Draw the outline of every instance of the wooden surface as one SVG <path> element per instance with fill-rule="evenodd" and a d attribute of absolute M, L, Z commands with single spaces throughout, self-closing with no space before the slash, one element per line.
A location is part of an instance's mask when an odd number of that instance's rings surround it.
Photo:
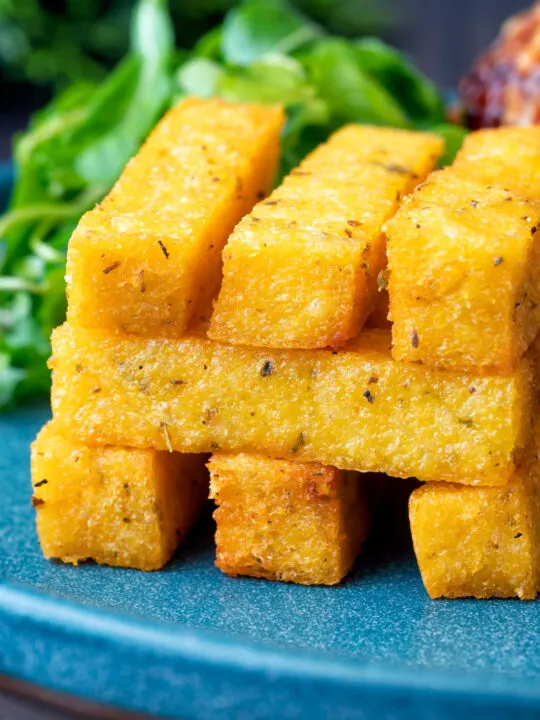
<path fill-rule="evenodd" d="M 0 720 L 152 720 L 149 716 L 137 714 L 128 714 L 74 697 L 55 693 L 5 676 L 0 675 Z"/>

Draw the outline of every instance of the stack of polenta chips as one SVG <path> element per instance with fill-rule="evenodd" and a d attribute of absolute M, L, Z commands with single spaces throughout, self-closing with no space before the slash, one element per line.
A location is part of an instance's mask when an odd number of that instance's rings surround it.
<path fill-rule="evenodd" d="M 410 519 L 416 553 L 426 588 L 432 597 L 489 596 L 535 598 L 539 584 L 540 514 L 538 479 L 538 447 L 540 427 L 537 421 L 535 390 L 536 354 L 531 346 L 540 328 L 540 165 L 540 129 L 531 127 L 482 131 L 468 137 L 453 166 L 434 175 L 405 202 L 387 227 L 389 270 L 390 315 L 392 320 L 393 356 L 400 361 L 423 363 L 422 367 L 441 368 L 450 374 L 467 372 L 472 377 L 467 391 L 471 400 L 456 413 L 461 426 L 452 443 L 442 447 L 452 459 L 465 436 L 473 438 L 478 458 L 490 458 L 488 472 L 476 474 L 475 487 L 463 487 L 456 464 L 455 476 L 444 476 L 449 483 L 424 485 L 410 496 Z M 478 438 L 491 425 L 491 434 L 512 445 L 510 463 L 502 465 Z M 512 376 L 514 405 L 508 409 L 514 433 L 510 434 L 495 419 L 505 403 L 503 387 Z M 487 384 L 500 384 L 500 404 L 488 413 Z M 456 412 L 449 399 L 441 412 Z M 483 407 L 479 409 L 476 402 L 483 398 Z M 436 438 L 439 426 L 433 425 Z"/>
<path fill-rule="evenodd" d="M 283 117 L 280 110 L 188 100 L 169 113 L 156 129 L 103 203 L 83 217 L 69 244 L 67 277 L 69 322 L 58 334 L 99 329 L 113 345 L 129 338 L 158 347 L 167 337 L 181 338 L 192 325 L 204 323 L 219 285 L 222 248 L 235 224 L 271 188 L 279 157 L 279 138 Z M 57 390 L 72 409 L 55 411 L 53 421 L 42 430 L 32 448 L 32 473 L 38 532 L 44 555 L 76 563 L 90 558 L 100 563 L 150 570 L 161 568 L 169 559 L 208 499 L 208 476 L 203 455 L 172 452 L 165 420 L 160 426 L 166 446 L 133 442 L 129 430 L 112 442 L 77 430 L 70 419 L 79 395 L 76 386 L 64 392 L 59 381 Z M 67 362 L 79 376 L 91 382 L 90 394 L 102 405 L 114 404 L 127 422 L 142 409 L 136 398 L 107 396 L 105 378 L 90 380 L 91 357 L 72 366 L 69 352 L 55 349 L 51 364 L 53 368 Z M 113 348 L 110 359 L 117 369 L 132 371 Z M 136 381 L 138 392 L 152 394 L 150 382 L 142 377 Z M 171 377 L 170 390 L 178 393 L 182 380 Z M 138 363 L 136 372 L 143 373 L 146 367 Z M 93 350 L 106 349 L 98 342 Z"/>
<path fill-rule="evenodd" d="M 167 115 L 102 204 L 83 218 L 72 238 L 68 255 L 68 322 L 53 334 L 53 421 L 34 444 L 32 481 L 43 553 L 71 562 L 91 557 L 99 562 L 151 569 L 164 564 L 195 517 L 206 493 L 200 471 L 202 453 L 210 453 L 210 492 L 217 504 L 217 565 L 229 575 L 243 574 L 309 584 L 333 584 L 345 577 L 361 547 L 368 523 L 361 471 L 432 481 L 412 498 L 414 539 L 425 583 L 432 594 L 480 594 L 469 578 L 477 572 L 470 562 L 460 588 L 447 573 L 436 590 L 422 557 L 422 508 L 442 544 L 450 540 L 434 526 L 440 511 L 446 520 L 445 493 L 451 487 L 469 508 L 507 489 L 532 466 L 530 444 L 534 366 L 524 350 L 536 332 L 526 331 L 525 345 L 503 369 L 490 362 L 484 370 L 400 355 L 399 336 L 385 328 L 363 329 L 367 318 L 381 318 L 377 280 L 386 264 L 385 222 L 391 243 L 390 301 L 396 329 L 399 304 L 399 270 L 421 269 L 422 249 L 411 247 L 399 258 L 399 238 L 407 238 L 410 211 L 447 176 L 443 172 L 404 201 L 427 176 L 443 151 L 442 140 L 430 134 L 357 126 L 343 128 L 317 149 L 268 196 L 279 154 L 280 110 L 187 99 Z M 465 284 L 465 306 L 471 302 L 469 288 L 443 258 L 443 276 L 455 291 Z M 510 560 L 483 594 L 507 594 Z M 424 327 L 409 329 L 410 346 L 419 351 Z M 453 570 L 460 572 L 459 548 L 447 548 Z M 534 219 L 534 200 L 523 198 L 522 216 Z M 529 503 L 526 481 L 510 497 Z M 466 195 L 466 168 L 454 191 Z M 528 598 L 531 586 L 515 586 L 513 592 Z M 504 239 L 516 231 L 503 225 L 496 229 Z M 441 502 L 422 498 L 442 489 Z M 504 287 L 514 278 L 510 258 Z M 84 457 L 84 475 L 74 466 Z M 426 274 L 427 293 L 434 285 Z"/>

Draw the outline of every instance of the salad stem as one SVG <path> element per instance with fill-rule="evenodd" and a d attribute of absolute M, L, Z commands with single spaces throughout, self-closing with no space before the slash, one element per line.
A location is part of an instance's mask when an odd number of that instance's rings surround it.
<path fill-rule="evenodd" d="M 0 237 L 4 236 L 20 224 L 45 219 L 56 221 L 73 217 L 78 218 L 88 208 L 100 199 L 106 191 L 103 187 L 91 187 L 77 198 L 77 200 L 70 203 L 40 203 L 17 209 L 5 214 L 0 221 Z"/>

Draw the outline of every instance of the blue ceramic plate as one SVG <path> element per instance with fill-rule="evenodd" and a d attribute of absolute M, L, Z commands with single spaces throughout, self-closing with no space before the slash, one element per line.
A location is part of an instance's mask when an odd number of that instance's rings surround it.
<path fill-rule="evenodd" d="M 215 569 L 211 518 L 205 517 L 167 570 L 150 574 L 86 565 L 75 568 L 45 561 L 40 555 L 30 503 L 29 444 L 50 413 L 43 403 L 0 416 L 0 673 L 122 708 L 167 717 L 220 720 L 286 718 L 352 720 L 482 718 L 540 718 L 540 605 L 515 601 L 430 601 L 422 587 L 407 534 L 393 517 L 383 519 L 349 579 L 339 588 L 307 588 L 247 579 L 229 579 Z M 405 492 L 393 509 L 406 521 Z"/>

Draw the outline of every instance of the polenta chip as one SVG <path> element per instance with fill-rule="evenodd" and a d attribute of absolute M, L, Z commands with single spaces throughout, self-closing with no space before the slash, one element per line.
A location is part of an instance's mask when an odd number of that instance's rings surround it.
<path fill-rule="evenodd" d="M 217 292 L 221 278 L 221 253 L 227 237 L 240 218 L 271 189 L 279 154 L 279 138 L 284 116 L 279 108 L 227 104 L 222 101 L 191 98 L 181 102 L 166 115 L 134 159 L 127 166 L 118 182 L 104 202 L 82 218 L 69 243 L 67 273 L 70 321 L 84 327 L 99 327 L 130 332 L 147 336 L 182 335 L 193 319 L 209 313 L 212 298 Z"/>
<path fill-rule="evenodd" d="M 223 284 L 214 309 L 209 334 L 211 338 L 236 344 L 281 348 L 317 348 L 343 345 L 358 333 L 375 304 L 377 276 L 386 263 L 385 242 L 381 226 L 395 211 L 402 196 L 413 189 L 433 167 L 443 148 L 443 141 L 437 135 L 352 125 L 339 131 L 304 160 L 268 199 L 260 203 L 236 227 L 225 248 Z"/>
<path fill-rule="evenodd" d="M 211 480 L 211 495 L 218 507 L 214 514 L 216 524 L 217 566 L 228 575 L 242 575 L 305 584 L 336 584 L 348 573 L 367 533 L 368 518 L 362 480 L 358 474 L 316 464 L 300 463 L 254 455 L 219 455 L 213 455 L 209 464 Z"/>
<path fill-rule="evenodd" d="M 203 457 L 173 453 L 110 447 L 96 448 L 66 439 L 53 422 L 42 429 L 32 447 L 32 474 L 33 492 L 32 503 L 36 510 L 38 535 L 44 556 L 75 564 L 90 559 L 103 564 L 147 570 L 159 569 L 166 564 L 197 517 L 208 496 L 208 479 Z"/>
<path fill-rule="evenodd" d="M 410 520 L 415 551 L 425 587 L 432 598 L 445 597 L 451 598 L 472 596 L 478 598 L 501 597 L 518 597 L 522 599 L 535 599 L 539 585 L 538 540 L 538 525 L 540 521 L 538 501 L 538 462 L 535 454 L 516 472 L 514 477 L 506 487 L 468 487 L 443 483 L 431 483 L 413 491 L 410 500 Z"/>
<path fill-rule="evenodd" d="M 468 135 L 454 161 L 454 169 L 469 180 L 501 187 L 508 192 L 535 199 L 540 198 L 540 126 L 532 126 L 506 127 L 481 130 Z"/>
<path fill-rule="evenodd" d="M 486 368 L 503 372 L 511 372 L 540 329 L 540 231 L 540 204 L 526 199 L 488 183 L 470 182 L 450 168 L 432 175 L 424 185 L 406 199 L 394 217 L 385 226 L 388 239 L 390 318 L 392 322 L 393 355 L 397 360 L 419 361 L 432 366 L 476 372 Z"/>
<path fill-rule="evenodd" d="M 225 345 L 195 335 L 178 340 L 151 340 L 86 330 L 65 324 L 53 334 L 53 412 L 64 431 L 83 441 L 191 452 L 246 452 L 318 462 L 344 469 L 387 473 L 393 476 L 502 486 L 512 477 L 516 462 L 530 435 L 533 374 L 532 360 L 526 356 L 511 374 L 477 377 L 468 373 L 447 372 L 415 364 L 395 362 L 390 355 L 390 334 L 386 331 L 368 330 L 341 352 L 322 350 L 273 350 Z"/>

